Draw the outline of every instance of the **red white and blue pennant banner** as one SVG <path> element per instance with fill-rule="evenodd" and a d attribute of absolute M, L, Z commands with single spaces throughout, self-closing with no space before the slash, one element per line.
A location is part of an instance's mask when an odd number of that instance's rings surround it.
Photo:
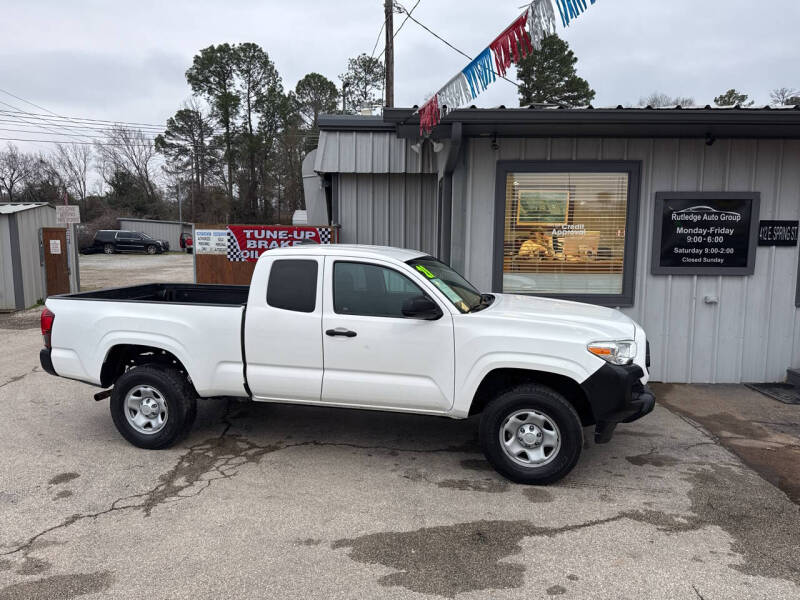
<path fill-rule="evenodd" d="M 464 106 L 475 98 L 500 76 L 504 77 L 511 64 L 516 64 L 527 56 L 535 49 L 540 49 L 542 40 L 547 36 L 555 33 L 556 20 L 553 2 L 558 9 L 562 24 L 566 27 L 570 22 L 588 8 L 589 4 L 594 4 L 597 0 L 534 0 L 523 14 L 504 30 L 494 41 L 419 109 L 420 123 L 420 134 L 430 133 L 439 122 L 443 111 Z"/>

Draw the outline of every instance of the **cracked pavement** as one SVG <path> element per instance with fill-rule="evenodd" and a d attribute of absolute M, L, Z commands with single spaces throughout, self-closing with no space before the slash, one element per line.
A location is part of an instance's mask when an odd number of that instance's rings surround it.
<path fill-rule="evenodd" d="M 476 447 L 477 423 L 407 415 L 202 400 L 193 434 L 179 446 L 165 451 L 145 451 L 126 444 L 113 427 L 106 402 L 92 401 L 93 387 L 48 375 L 37 366 L 39 330 L 0 324 L 0 403 L 4 417 L 0 422 L 0 600 L 70 598 L 374 598 L 497 598 L 544 597 L 630 599 L 800 598 L 800 514 L 796 505 L 694 422 L 660 407 L 638 423 L 620 426 L 610 445 L 588 444 L 574 473 L 556 486 L 533 488 L 511 484 L 490 470 Z"/>

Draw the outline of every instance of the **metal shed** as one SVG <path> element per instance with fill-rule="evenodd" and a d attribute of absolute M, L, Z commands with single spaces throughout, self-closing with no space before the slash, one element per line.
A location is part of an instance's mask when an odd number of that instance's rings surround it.
<path fill-rule="evenodd" d="M 170 251 L 180 251 L 180 239 L 181 233 L 192 233 L 192 224 L 187 222 L 143 219 L 122 217 L 118 219 L 119 228 L 121 229 L 134 231 L 146 234 L 154 238 L 168 241 Z"/>
<path fill-rule="evenodd" d="M 0 203 L 0 310 L 18 310 L 30 307 L 46 297 L 46 289 L 44 268 L 40 245 L 39 230 L 43 227 L 57 227 L 55 207 L 46 203 Z M 78 290 L 77 269 L 71 267 L 70 278 L 70 288 L 74 291 Z M 74 252 L 69 258 L 72 266 L 76 256 Z"/>

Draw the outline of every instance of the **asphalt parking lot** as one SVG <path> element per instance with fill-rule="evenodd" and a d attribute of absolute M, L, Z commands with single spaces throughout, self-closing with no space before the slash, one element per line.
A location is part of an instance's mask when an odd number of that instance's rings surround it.
<path fill-rule="evenodd" d="M 115 431 L 105 402 L 93 402 L 94 387 L 44 374 L 38 365 L 38 310 L 0 318 L 0 404 L 4 417 L 0 422 L 0 599 L 143 598 L 539 598 L 664 599 L 799 598 L 800 594 L 800 512 L 784 493 L 745 465 L 696 422 L 659 406 L 648 418 L 620 428 L 610 445 L 588 443 L 576 471 L 558 485 L 540 489 L 510 484 L 488 468 L 476 445 L 477 423 L 407 415 L 208 400 L 201 402 L 197 422 L 188 440 L 167 451 L 144 451 L 127 444 Z M 661 388 L 670 397 L 691 395 L 692 387 Z"/>

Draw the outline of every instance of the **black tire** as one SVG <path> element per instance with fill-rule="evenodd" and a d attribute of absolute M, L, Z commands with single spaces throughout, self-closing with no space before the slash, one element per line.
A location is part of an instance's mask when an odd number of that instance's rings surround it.
<path fill-rule="evenodd" d="M 110 244 L 105 244 L 103 248 L 104 254 L 113 254 L 115 253 L 115 249 L 113 245 L 113 244 L 108 243 Z"/>
<path fill-rule="evenodd" d="M 545 485 L 556 482 L 566 476 L 573 468 L 579 459 L 583 445 L 583 431 L 580 419 L 572 405 L 560 394 L 545 386 L 537 384 L 521 384 L 502 393 L 489 403 L 482 415 L 480 425 L 480 443 L 486 459 L 499 473 L 515 483 L 534 485 Z M 556 450 L 551 449 L 555 454 L 546 456 L 544 464 L 525 466 L 514 460 L 506 451 L 501 440 L 501 431 L 508 418 L 515 414 L 525 410 L 535 411 L 545 416 L 556 426 L 560 445 Z M 519 460 L 530 458 L 524 452 Z"/>
<path fill-rule="evenodd" d="M 112 393 L 110 407 L 112 418 L 116 427 L 124 438 L 137 447 L 148 449 L 162 449 L 171 446 L 186 435 L 194 422 L 197 410 L 196 403 L 197 395 L 193 387 L 183 375 L 176 370 L 158 365 L 150 364 L 133 368 L 122 375 L 115 384 Z M 166 404 L 167 416 L 161 429 L 153 433 L 143 433 L 134 428 L 126 416 L 126 398 L 129 392 L 139 386 L 149 386 L 157 390 Z"/>
<path fill-rule="evenodd" d="M 148 245 L 146 248 L 146 253 L 150 255 L 155 255 L 158 251 L 157 247 L 154 245 Z"/>

